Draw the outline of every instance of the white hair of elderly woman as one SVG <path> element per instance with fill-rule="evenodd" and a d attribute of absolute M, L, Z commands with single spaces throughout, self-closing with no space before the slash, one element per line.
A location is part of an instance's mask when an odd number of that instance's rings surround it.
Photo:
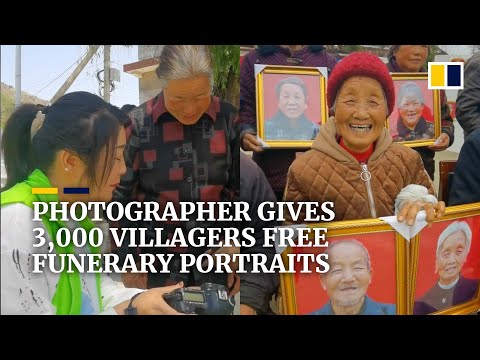
<path fill-rule="evenodd" d="M 427 188 L 423 186 L 414 184 L 410 184 L 401 190 L 397 197 L 395 201 L 395 214 L 399 214 L 398 213 L 408 201 L 419 202 L 426 202 L 435 204 L 439 202 L 434 195 L 430 195 Z"/>
<path fill-rule="evenodd" d="M 471 245 L 472 235 L 472 231 L 467 223 L 463 221 L 455 221 L 448 226 L 440 235 L 438 239 L 437 246 L 436 257 L 439 258 L 440 249 L 443 243 L 448 237 L 457 232 L 463 232 L 465 237 L 466 245 L 466 256 L 469 253 Z"/>

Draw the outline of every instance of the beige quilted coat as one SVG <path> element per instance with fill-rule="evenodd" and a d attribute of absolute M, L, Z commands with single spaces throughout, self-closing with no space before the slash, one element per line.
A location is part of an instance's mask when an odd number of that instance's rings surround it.
<path fill-rule="evenodd" d="M 417 152 L 405 146 L 394 143 L 387 129 L 383 129 L 368 163 L 362 166 L 352 155 L 347 152 L 337 143 L 334 117 L 330 117 L 314 141 L 312 149 L 299 156 L 292 164 L 288 173 L 284 201 L 314 201 L 323 202 L 330 201 L 334 203 L 335 221 L 361 219 L 394 215 L 394 205 L 396 197 L 403 188 L 410 184 L 424 185 L 429 190 L 429 194 L 434 194 L 433 184 L 425 171 L 421 158 Z M 302 223 L 306 215 L 302 213 L 297 223 Z M 287 216 L 287 222 L 293 222 Z"/>

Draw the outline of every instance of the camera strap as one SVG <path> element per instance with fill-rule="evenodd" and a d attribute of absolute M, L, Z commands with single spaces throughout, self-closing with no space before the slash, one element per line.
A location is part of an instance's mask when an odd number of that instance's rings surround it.
<path fill-rule="evenodd" d="M 138 315 L 137 307 L 133 307 L 132 305 L 135 298 L 144 292 L 139 292 L 131 297 L 130 301 L 127 307 L 124 311 L 124 315 Z"/>

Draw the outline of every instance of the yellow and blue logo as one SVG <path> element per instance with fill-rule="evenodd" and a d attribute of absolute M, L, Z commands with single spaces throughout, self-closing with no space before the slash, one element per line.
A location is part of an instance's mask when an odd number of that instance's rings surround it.
<path fill-rule="evenodd" d="M 428 62 L 428 89 L 463 89 L 464 83 L 464 74 L 463 70 L 464 66 L 463 62 Z"/>

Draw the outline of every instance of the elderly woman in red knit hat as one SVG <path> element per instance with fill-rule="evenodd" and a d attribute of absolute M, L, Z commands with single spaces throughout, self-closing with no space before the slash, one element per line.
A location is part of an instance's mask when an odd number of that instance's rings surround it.
<path fill-rule="evenodd" d="M 436 200 L 433 187 L 418 153 L 410 148 L 394 143 L 384 123 L 394 107 L 395 97 L 393 81 L 387 67 L 377 56 L 367 53 L 352 53 L 343 59 L 332 72 L 328 82 L 327 95 L 328 104 L 334 116 L 330 117 L 314 141 L 312 149 L 298 157 L 289 168 L 284 201 L 313 201 L 324 202 L 329 201 L 334 202 L 335 220 L 351 220 L 389 216 L 396 213 L 399 221 L 406 221 L 410 226 L 415 221 L 417 212 L 424 209 L 429 223 L 442 216 L 445 211 L 445 204 Z M 302 223 L 306 217 L 303 212 L 297 222 Z"/>

